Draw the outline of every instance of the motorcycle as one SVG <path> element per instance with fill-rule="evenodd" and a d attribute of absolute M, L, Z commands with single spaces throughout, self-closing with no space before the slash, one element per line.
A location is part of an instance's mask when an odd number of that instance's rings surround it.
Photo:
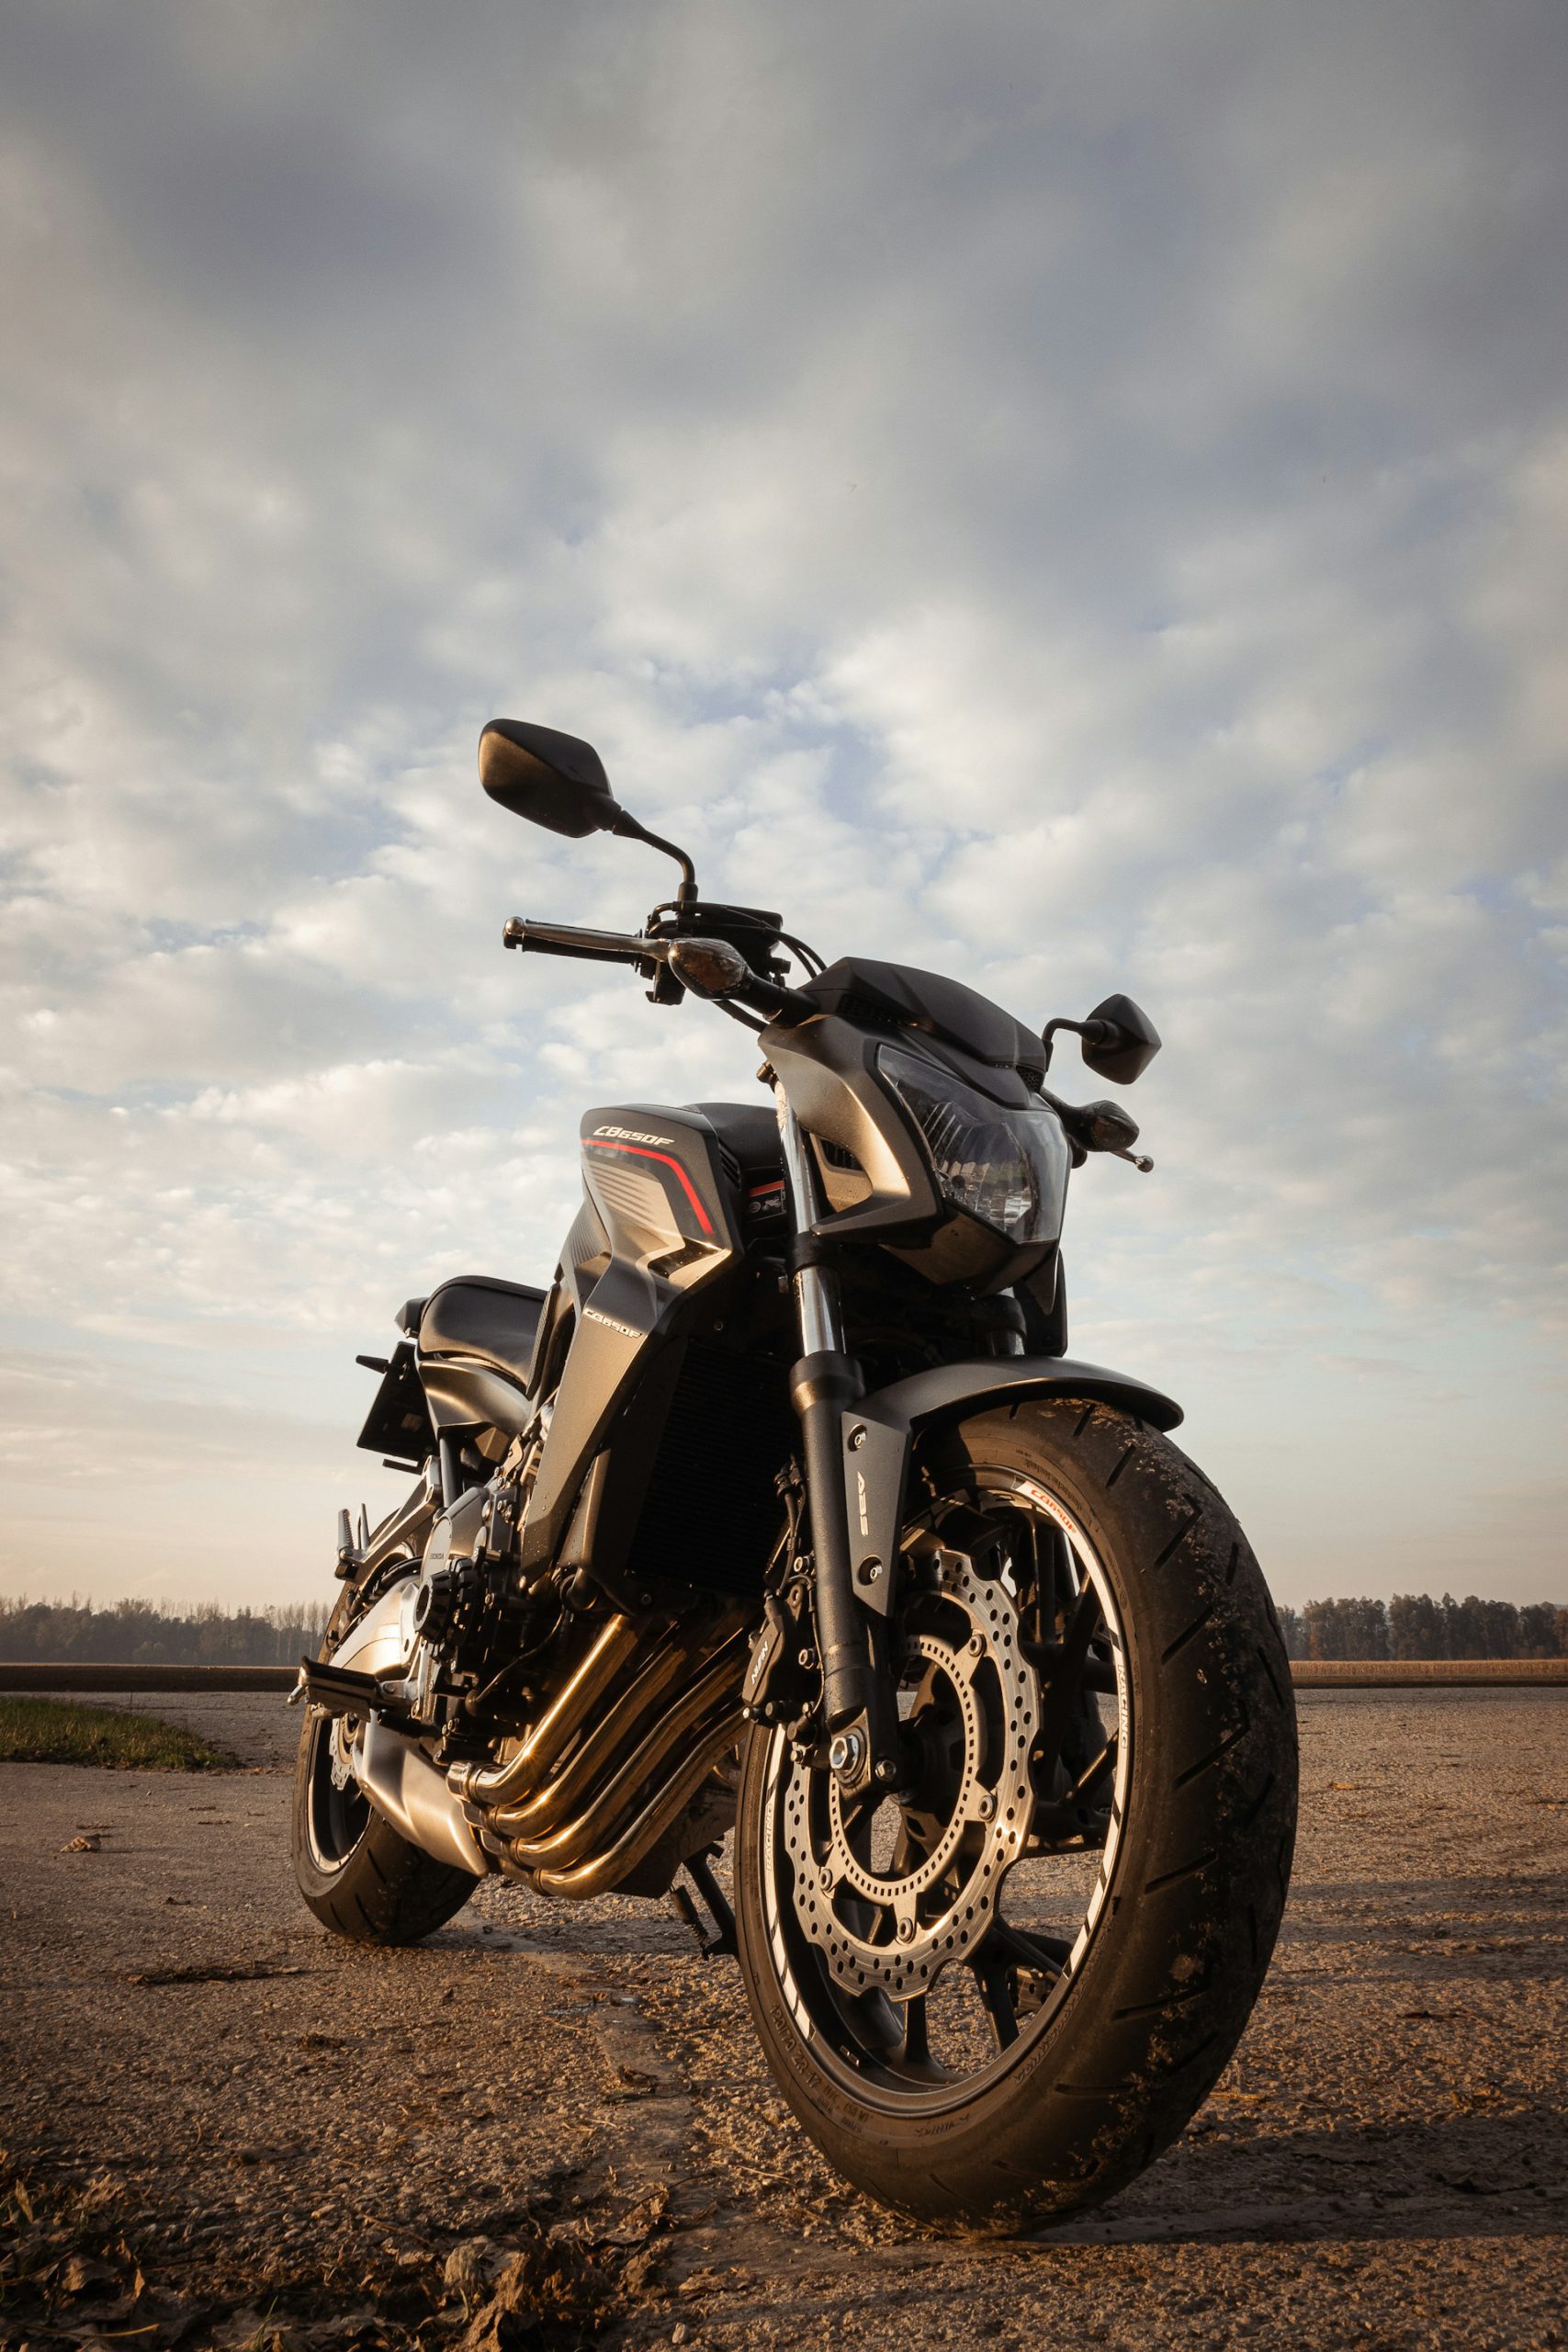
<path fill-rule="evenodd" d="M 1060 1032 L 1102 1080 L 1134 1081 L 1161 1040 L 1125 995 L 1037 1033 L 963 984 L 855 955 L 827 965 L 770 910 L 701 899 L 691 858 L 622 809 L 590 744 L 536 725 L 496 720 L 480 737 L 480 781 L 500 806 L 568 838 L 606 830 L 677 859 L 682 881 L 635 934 L 513 918 L 507 948 L 628 967 L 660 1007 L 702 999 L 754 1032 L 772 1103 L 611 1104 L 581 1121 L 582 1199 L 548 1289 L 487 1276 L 450 1280 L 405 1306 L 360 1442 L 413 1482 L 377 1528 L 339 1514 L 336 1603 L 320 1656 L 302 1664 L 292 1849 L 304 1901 L 342 1936 L 398 1945 L 432 1933 L 492 1873 L 559 1899 L 670 1895 L 707 1953 L 736 1956 L 766 2063 L 804 2128 L 843 2176 L 900 2213 L 964 2230 L 1012 2231 L 1062 2217 L 1121 2188 L 1175 2139 L 1214 2085 L 1256 2001 L 1282 1914 L 1294 1833 L 1297 1769 L 1291 1675 L 1262 1574 L 1227 1504 L 1170 1439 L 1180 1408 L 1145 1381 L 1070 1356 L 1060 1242 L 1069 1172 L 1102 1154 L 1147 1169 L 1134 1120 L 1111 1099 L 1072 1105 L 1045 1083 Z"/>

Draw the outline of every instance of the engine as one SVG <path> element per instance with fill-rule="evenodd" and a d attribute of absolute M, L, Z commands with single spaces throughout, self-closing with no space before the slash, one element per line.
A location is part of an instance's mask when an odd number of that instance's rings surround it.
<path fill-rule="evenodd" d="M 559 1894 L 663 1892 L 680 1864 L 721 1833 L 734 1815 L 733 1771 L 725 1764 L 740 1728 L 739 1688 L 750 1641 L 750 1602 L 718 1591 L 637 1592 L 624 1601 L 569 1560 L 525 1581 L 517 1537 L 538 1455 L 519 1446 L 495 1475 L 434 1515 L 429 1489 L 418 1490 L 391 1535 L 398 1547 L 367 1582 L 367 1603 L 331 1658 L 306 1668 L 303 1685 L 313 1703 L 335 1716 L 333 1757 L 413 1844 L 477 1873 L 498 1869 Z"/>
<path fill-rule="evenodd" d="M 413 1641 L 403 1686 L 404 1702 L 418 1723 L 434 1726 L 447 1712 L 445 1701 L 470 1695 L 494 1679 L 526 1646 L 531 1621 L 537 1612 L 537 1597 L 519 1582 L 516 1539 L 522 1490 L 519 1479 L 502 1475 L 468 1491 L 435 1519 L 416 1576 L 404 1581 L 402 1621 Z"/>

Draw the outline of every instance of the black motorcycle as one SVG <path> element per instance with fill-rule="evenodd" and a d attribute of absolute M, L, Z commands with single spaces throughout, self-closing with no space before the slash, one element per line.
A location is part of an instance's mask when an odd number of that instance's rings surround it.
<path fill-rule="evenodd" d="M 406 1306 L 361 1442 L 414 1483 L 377 1529 L 339 1517 L 339 1599 L 320 1658 L 305 1662 L 293 1839 L 299 1884 L 315 1915 L 347 1938 L 401 1944 L 431 1933 L 491 1872 L 558 1897 L 671 1894 L 707 1951 L 736 1952 L 767 2062 L 800 2121 L 842 2174 L 889 2206 L 928 2220 L 1003 2230 L 1067 2213 L 1123 2186 L 1176 2137 L 1220 2075 L 1256 1999 L 1281 1916 L 1292 1846 L 1297 1772 L 1290 1673 L 1261 1572 L 1224 1499 L 1168 1439 L 1180 1409 L 1145 1382 L 1069 1357 L 1060 1241 L 1068 1174 L 1092 1152 L 1140 1159 L 1135 1123 L 1112 1101 L 1070 1105 L 1045 1086 L 1056 1032 L 1077 1032 L 1089 1068 L 1122 1084 L 1144 1070 L 1160 1039 L 1127 997 L 1036 1034 L 966 986 L 910 967 L 849 956 L 827 967 L 770 911 L 700 900 L 691 860 L 618 808 L 592 748 L 550 729 L 505 720 L 480 738 L 483 787 L 502 807 L 569 837 L 608 829 L 676 857 L 682 881 L 636 934 L 513 919 L 508 947 L 629 966 L 661 1006 L 700 996 L 757 1033 L 771 1103 L 592 1109 L 581 1125 L 584 1196 L 548 1291 L 489 1277 L 451 1280 Z M 731 1903 L 714 1868 L 732 1826 Z"/>

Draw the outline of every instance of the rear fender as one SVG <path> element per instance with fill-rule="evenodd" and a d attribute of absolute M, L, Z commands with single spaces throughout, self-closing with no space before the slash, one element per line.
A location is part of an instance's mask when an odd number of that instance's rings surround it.
<path fill-rule="evenodd" d="M 989 1358 L 939 1366 L 900 1380 L 863 1398 L 841 1416 L 841 1447 L 855 1590 L 867 1609 L 885 1616 L 891 1607 L 908 1468 L 916 1436 L 996 1406 L 1051 1396 L 1083 1396 L 1120 1407 L 1162 1430 L 1173 1430 L 1183 1419 L 1181 1408 L 1162 1393 L 1132 1376 L 1068 1358 Z"/>

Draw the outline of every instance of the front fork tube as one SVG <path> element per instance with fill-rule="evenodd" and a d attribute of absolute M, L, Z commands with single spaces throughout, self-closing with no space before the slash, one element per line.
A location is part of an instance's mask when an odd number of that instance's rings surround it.
<path fill-rule="evenodd" d="M 874 1645 L 872 1622 L 855 1596 L 842 1461 L 842 1414 L 864 1394 L 859 1363 L 846 1350 L 838 1279 L 812 1229 L 819 1215 L 817 1182 L 807 1146 L 781 1086 L 778 1090 L 779 1119 L 794 1230 L 793 1283 L 802 1353 L 790 1376 L 792 1401 L 800 1421 L 815 1563 L 815 1612 L 822 1676 L 825 1726 L 842 1758 L 845 1782 L 892 1786 L 904 1777 L 895 1692 Z"/>

